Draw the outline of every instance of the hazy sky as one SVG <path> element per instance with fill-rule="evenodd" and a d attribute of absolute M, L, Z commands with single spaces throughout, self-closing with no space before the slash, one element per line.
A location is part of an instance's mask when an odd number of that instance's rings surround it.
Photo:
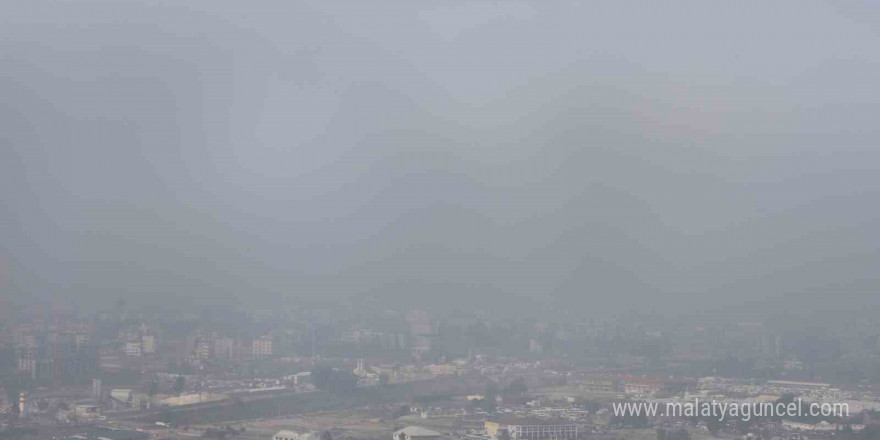
<path fill-rule="evenodd" d="M 593 315 L 624 307 L 696 310 L 726 305 L 877 308 L 880 297 L 880 7 L 869 1 L 690 2 L 460 1 L 119 1 L 2 2 L 0 15 L 0 295 L 13 298 L 65 296 L 88 305 L 126 297 L 130 302 L 211 301 L 270 304 L 281 296 L 330 298 L 369 294 L 427 304 L 514 303 L 517 296 L 571 302 Z"/>

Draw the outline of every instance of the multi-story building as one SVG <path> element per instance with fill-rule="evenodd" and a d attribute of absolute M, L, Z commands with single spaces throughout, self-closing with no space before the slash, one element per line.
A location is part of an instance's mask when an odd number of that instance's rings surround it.
<path fill-rule="evenodd" d="M 155 336 L 151 335 L 143 335 L 141 339 L 142 345 L 142 350 L 144 354 L 151 354 L 156 352 L 156 341 Z"/>
<path fill-rule="evenodd" d="M 19 339 L 16 349 L 17 366 L 18 372 L 29 376 L 38 383 L 47 384 L 68 384 L 84 382 L 92 378 L 98 370 L 98 347 L 86 339 L 70 333 L 52 333 L 48 334 L 31 334 Z"/>
<path fill-rule="evenodd" d="M 576 381 L 582 390 L 597 393 L 616 393 L 624 391 L 623 382 L 617 378 L 599 375 L 601 376 L 588 376 Z"/>
<path fill-rule="evenodd" d="M 664 383 L 662 379 L 658 377 L 644 376 L 628 376 L 623 379 L 625 393 L 637 395 L 651 395 L 655 394 L 663 389 Z"/>
<path fill-rule="evenodd" d="M 273 342 L 271 336 L 267 335 L 254 340 L 252 344 L 253 358 L 258 359 L 263 359 L 268 358 L 273 356 Z"/>
<path fill-rule="evenodd" d="M 102 402 L 103 396 L 102 382 L 100 378 L 94 378 L 92 381 L 92 397 L 96 403 L 100 404 Z"/>
<path fill-rule="evenodd" d="M 529 351 L 533 353 L 541 354 L 544 350 L 543 345 L 540 340 L 535 338 L 531 338 L 529 342 Z"/>
<path fill-rule="evenodd" d="M 139 357 L 143 355 L 142 345 L 141 341 L 126 341 L 123 346 L 123 351 L 126 356 L 133 357 Z"/>
<path fill-rule="evenodd" d="M 410 310 L 406 315 L 405 318 L 410 327 L 411 332 L 414 336 L 431 335 L 434 333 L 431 319 L 429 314 L 423 310 L 419 309 Z"/>
<path fill-rule="evenodd" d="M 16 347 L 17 369 L 20 374 L 24 374 L 36 378 L 37 359 L 39 358 L 38 352 L 42 351 L 45 342 L 40 338 L 32 334 L 18 336 Z"/>
<path fill-rule="evenodd" d="M 382 334 L 379 341 L 380 347 L 384 349 L 397 350 L 410 348 L 409 340 L 407 335 L 400 333 L 390 333 L 386 334 Z"/>
<path fill-rule="evenodd" d="M 214 340 L 214 356 L 219 359 L 231 359 L 235 358 L 235 344 L 232 338 L 224 337 L 226 338 L 218 338 Z"/>
<path fill-rule="evenodd" d="M 211 341 L 205 339 L 201 339 L 196 344 L 195 353 L 195 357 L 199 359 L 206 360 L 212 358 L 212 346 Z"/>
<path fill-rule="evenodd" d="M 414 355 L 420 355 L 431 350 L 432 344 L 432 339 L 435 333 L 431 319 L 429 314 L 423 310 L 418 309 L 408 311 L 405 318 L 410 327 L 411 332 L 413 339 L 412 350 Z"/>
<path fill-rule="evenodd" d="M 484 426 L 489 437 L 496 438 L 502 437 L 505 431 L 511 439 L 548 440 L 569 439 L 576 439 L 578 435 L 579 426 L 568 421 L 554 422 L 554 421 L 539 419 L 531 419 L 512 417 L 502 417 L 498 419 L 484 421 Z"/>
<path fill-rule="evenodd" d="M 0 375 L 6 377 L 15 373 L 18 370 L 15 347 L 10 344 L 0 345 Z"/>

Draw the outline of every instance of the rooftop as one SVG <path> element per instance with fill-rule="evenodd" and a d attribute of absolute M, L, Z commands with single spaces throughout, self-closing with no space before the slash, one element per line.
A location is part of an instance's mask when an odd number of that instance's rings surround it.
<path fill-rule="evenodd" d="M 429 429 L 416 426 L 409 426 L 395 432 L 394 434 L 395 438 L 397 435 L 402 433 L 410 437 L 428 437 L 441 436 L 440 433 Z"/>

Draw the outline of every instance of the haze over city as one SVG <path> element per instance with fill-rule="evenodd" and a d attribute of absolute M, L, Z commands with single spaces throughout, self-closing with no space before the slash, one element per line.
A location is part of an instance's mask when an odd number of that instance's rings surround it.
<path fill-rule="evenodd" d="M 876 123 L 878 66 L 876 8 L 867 4 L 819 2 L 640 5 L 516 2 L 455 2 L 433 6 L 409 2 L 346 4 L 269 2 L 260 7 L 229 2 L 126 2 L 7 3 L 3 8 L 2 165 L 4 296 L 62 296 L 90 306 L 122 297 L 134 302 L 198 298 L 269 303 L 280 296 L 345 297 L 369 294 L 434 303 L 436 298 L 493 302 L 522 297 L 614 306 L 698 310 L 768 300 L 773 307 L 877 304 L 879 152 Z"/>
<path fill-rule="evenodd" d="M 875 414 L 880 407 L 880 127 L 880 5 L 856 1 L 703 2 L 535 1 L 363 1 L 60 0 L 0 2 L 0 388 L 0 438 L 239 438 L 243 440 L 440 440 L 706 440 L 710 438 L 871 440 L 880 436 Z M 683 403 L 696 395 L 730 404 L 851 403 L 852 415 L 767 417 L 748 423 L 616 414 L 618 403 Z"/>

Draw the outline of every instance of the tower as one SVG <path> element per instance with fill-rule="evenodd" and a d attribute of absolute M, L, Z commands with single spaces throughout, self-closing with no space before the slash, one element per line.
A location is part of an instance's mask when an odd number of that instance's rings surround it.
<path fill-rule="evenodd" d="M 96 403 L 100 406 L 102 398 L 102 382 L 100 378 L 94 378 L 92 381 L 92 396 Z"/>

